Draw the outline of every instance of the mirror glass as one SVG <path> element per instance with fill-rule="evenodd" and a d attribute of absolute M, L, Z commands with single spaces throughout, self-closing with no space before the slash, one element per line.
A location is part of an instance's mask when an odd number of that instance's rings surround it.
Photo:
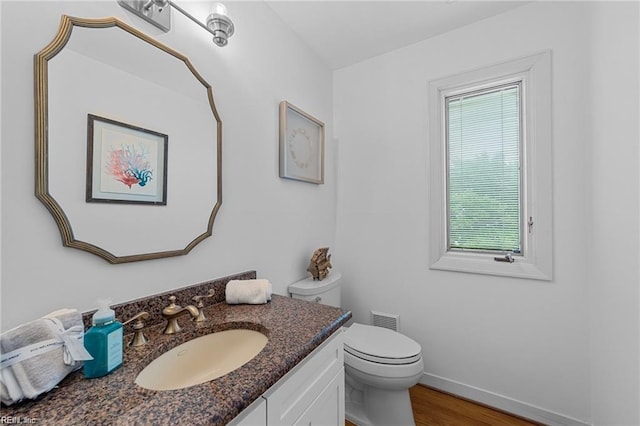
<path fill-rule="evenodd" d="M 92 252 L 114 263 L 119 263 L 185 254 L 212 232 L 213 221 L 221 203 L 221 123 L 214 104 L 211 88 L 185 57 L 114 18 L 91 20 L 63 17 L 62 32 L 66 18 L 71 24 L 68 42 L 55 48 L 56 39 L 40 53 L 44 68 L 35 77 L 44 79 L 46 92 L 35 94 L 46 98 L 48 102 L 37 101 L 37 123 L 44 127 L 44 141 L 36 141 L 38 173 L 43 173 L 36 185 L 36 193 L 54 215 L 62 234 L 65 245 Z M 145 158 L 149 180 L 133 185 L 110 173 L 117 152 L 131 164 L 131 158 Z M 144 137 L 152 133 L 165 135 L 166 153 L 164 164 L 146 149 Z M 130 202 L 128 191 L 144 190 L 164 192 L 164 204 Z M 87 186 L 91 180 L 94 188 L 111 194 L 116 201 L 88 201 Z M 89 114 L 117 123 L 112 129 L 94 128 L 95 120 L 89 125 Z M 125 173 L 132 174 L 130 166 Z M 130 133 L 129 128 L 139 129 Z"/>

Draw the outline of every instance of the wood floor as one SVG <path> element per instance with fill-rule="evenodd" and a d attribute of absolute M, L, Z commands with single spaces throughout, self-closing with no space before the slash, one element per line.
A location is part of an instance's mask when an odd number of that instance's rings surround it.
<path fill-rule="evenodd" d="M 533 426 L 540 426 L 540 424 L 515 416 L 450 395 L 422 385 L 416 385 L 410 389 L 411 399 L 416 426 Z M 356 426 L 347 420 L 346 426 Z"/>

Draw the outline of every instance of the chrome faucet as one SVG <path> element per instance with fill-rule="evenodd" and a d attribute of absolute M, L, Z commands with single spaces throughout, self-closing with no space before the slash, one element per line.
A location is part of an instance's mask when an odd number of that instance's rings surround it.
<path fill-rule="evenodd" d="M 198 318 L 199 314 L 199 309 L 192 305 L 188 305 L 184 307 L 179 306 L 175 302 L 177 297 L 173 296 L 169 296 L 169 301 L 171 302 L 169 306 L 165 307 L 162 311 L 163 317 L 167 319 L 167 324 L 162 334 L 174 334 L 182 330 L 177 321 L 178 317 L 187 313 L 191 314 L 192 318 L 194 319 Z"/>

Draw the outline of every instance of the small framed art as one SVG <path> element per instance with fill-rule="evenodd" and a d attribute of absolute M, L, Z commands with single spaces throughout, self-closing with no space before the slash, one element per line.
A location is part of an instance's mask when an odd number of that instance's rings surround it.
<path fill-rule="evenodd" d="M 280 154 L 279 173 L 280 177 L 318 184 L 324 184 L 324 123 L 320 121 L 296 107 L 286 101 L 281 101 L 279 110 L 280 124 L 279 142 Z"/>
<path fill-rule="evenodd" d="M 167 205 L 167 169 L 168 135 L 91 114 L 88 114 L 86 202 Z"/>

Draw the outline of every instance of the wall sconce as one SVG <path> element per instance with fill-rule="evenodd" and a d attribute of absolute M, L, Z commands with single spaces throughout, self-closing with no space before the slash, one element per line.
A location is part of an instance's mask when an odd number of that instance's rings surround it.
<path fill-rule="evenodd" d="M 165 32 L 171 31 L 171 8 L 174 8 L 195 23 L 213 35 L 213 40 L 215 44 L 221 47 L 226 46 L 228 42 L 228 38 L 234 34 L 234 25 L 231 19 L 228 17 L 226 7 L 220 3 L 214 3 L 213 7 L 213 11 L 207 18 L 206 25 L 198 20 L 171 0 L 118 0 L 118 4 L 148 22 Z"/>

